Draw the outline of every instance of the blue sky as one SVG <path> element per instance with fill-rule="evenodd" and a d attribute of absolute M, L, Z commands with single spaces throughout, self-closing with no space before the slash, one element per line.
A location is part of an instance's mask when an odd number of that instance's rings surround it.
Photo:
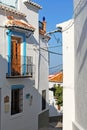
<path fill-rule="evenodd" d="M 73 12 L 73 0 L 34 0 L 34 1 L 42 6 L 42 8 L 39 12 L 39 18 L 41 22 L 44 15 L 47 23 L 47 32 L 48 32 L 52 31 L 56 29 L 56 24 L 66 21 L 72 18 Z M 57 33 L 51 36 L 51 40 L 49 42 L 49 49 L 51 51 L 59 53 L 62 53 L 62 48 L 61 43 L 63 44 L 61 40 L 61 34 Z M 50 73 L 54 73 L 58 71 L 62 68 L 61 63 L 62 65 L 62 56 L 51 54 L 50 55 L 50 66 L 48 67 L 51 67 L 50 72 Z M 58 47 L 50 48 L 51 47 L 53 46 L 60 46 Z M 56 39 L 59 39 L 57 40 L 61 42 L 58 43 Z M 56 66 L 58 67 L 55 67 Z"/>

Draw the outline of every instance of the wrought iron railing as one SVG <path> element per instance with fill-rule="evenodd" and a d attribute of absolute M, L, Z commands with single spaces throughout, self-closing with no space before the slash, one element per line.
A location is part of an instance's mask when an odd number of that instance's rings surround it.
<path fill-rule="evenodd" d="M 33 57 L 29 56 L 23 57 L 25 56 L 20 56 L 14 55 L 16 56 L 8 56 L 8 72 L 6 76 L 9 77 L 17 77 L 15 76 L 20 77 L 28 77 L 26 76 L 30 77 L 33 77 L 34 72 Z"/>

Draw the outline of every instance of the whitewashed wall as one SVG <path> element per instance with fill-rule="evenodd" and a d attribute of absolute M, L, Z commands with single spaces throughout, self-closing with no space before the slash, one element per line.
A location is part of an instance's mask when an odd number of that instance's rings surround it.
<path fill-rule="evenodd" d="M 32 80 L 32 78 L 29 79 L 29 78 L 10 79 L 6 79 L 7 67 L 8 63 L 7 62 L 7 46 L 8 48 L 6 33 L 6 29 L 2 28 L 0 28 L 0 35 L 1 33 L 0 42 L 0 64 L 1 62 L 0 69 L 0 76 L 1 100 L 1 114 L 0 112 L 1 123 L 0 130 L 22 130 L 37 130 L 38 128 L 38 113 L 42 112 L 41 111 L 42 100 L 41 94 L 42 96 L 42 90 L 46 89 L 47 97 L 47 109 L 48 107 L 48 67 L 48 53 L 41 51 L 42 55 L 47 59 L 45 60 L 41 55 L 40 62 L 40 66 L 38 66 L 39 60 L 39 49 L 38 51 L 39 45 L 39 38 L 38 21 L 39 21 L 38 16 L 38 9 L 35 8 L 37 7 L 29 6 L 28 7 L 28 8 L 19 0 L 19 7 L 20 11 L 26 14 L 27 16 L 25 19 L 33 26 L 35 27 L 35 32 L 32 36 L 27 39 L 27 44 L 28 50 L 26 50 L 27 55 L 29 55 L 33 56 L 33 60 L 35 67 L 35 76 Z M 11 116 L 11 85 L 15 85 L 13 84 L 20 84 L 24 85 L 23 94 L 23 112 L 19 114 Z M 6 16 L 11 14 L 0 10 L 0 19 L 2 19 L 0 23 L 0 25 L 4 25 L 7 19 Z M 9 104 L 9 111 L 7 112 L 5 112 L 4 103 L 4 97 L 6 96 L 8 95 L 10 99 Z M 32 105 L 29 104 L 29 100 L 27 99 L 26 98 L 26 94 L 28 93 L 33 96 Z M 45 41 L 43 41 L 40 39 L 41 40 L 40 43 L 44 46 L 46 47 L 47 45 L 46 43 L 44 44 Z M 22 19 L 22 17 L 18 16 L 18 17 L 14 15 L 17 18 Z M 39 73 L 40 73 L 40 78 L 38 81 L 38 77 Z M 32 45 L 34 42 L 35 46 Z M 40 72 L 38 72 L 38 68 L 39 70 Z M 43 79 L 43 75 L 45 75 L 44 77 Z M 39 88 L 39 92 L 38 90 Z M 29 50 L 30 49 L 32 50 Z"/>
<path fill-rule="evenodd" d="M 74 104 L 75 106 L 74 99 L 74 29 L 73 20 L 68 20 L 70 21 L 67 21 L 63 23 L 57 25 L 57 27 L 62 27 L 62 32 L 63 30 L 62 35 L 63 51 L 63 130 L 72 130 L 72 123 L 74 119 L 75 114 L 74 111 Z M 67 26 L 70 26 L 71 23 L 72 25 L 71 27 L 67 29 Z"/>
<path fill-rule="evenodd" d="M 48 85 L 49 87 L 48 80 L 48 44 L 47 45 L 48 40 L 46 40 L 43 38 L 44 37 L 40 35 L 40 43 L 39 58 L 39 62 L 40 60 L 39 65 L 39 70 L 40 68 L 39 73 L 39 77 L 37 78 L 41 79 L 39 81 L 39 87 L 38 85 L 39 89 L 39 93 L 42 94 L 42 90 L 46 90 L 46 102 L 47 100 L 46 104 L 46 108 L 49 109 L 49 105 L 48 107 L 49 103 L 48 95 L 49 97 L 48 92 Z M 44 49 L 46 49 L 47 51 L 43 50 Z M 40 103 L 42 102 L 41 100 Z M 42 47 L 43 49 L 41 49 Z"/>
<path fill-rule="evenodd" d="M 25 18 L 29 24 L 30 23 L 34 28 L 35 26 L 35 30 L 34 35 L 35 39 L 34 40 L 31 36 L 31 43 L 37 44 L 39 40 L 39 32 L 38 34 L 39 30 L 39 27 L 38 29 L 39 25 L 37 24 L 39 24 L 38 20 L 39 22 L 39 16 L 38 12 L 39 14 L 39 9 L 36 7 L 30 4 L 24 4 L 23 0 L 21 1 L 19 0 L 18 3 L 18 11 L 19 9 L 22 13 L 26 14 L 26 17 Z"/>
<path fill-rule="evenodd" d="M 53 91 L 49 90 L 49 117 L 54 117 L 62 114 L 62 111 L 63 113 L 62 106 L 60 110 L 58 110 L 58 105 L 56 105 L 56 101 L 54 95 L 53 96 Z M 56 85 L 60 84 L 60 86 L 63 86 L 63 83 L 54 82 L 50 82 L 49 80 L 49 88 L 53 88 L 56 83 Z"/>
<path fill-rule="evenodd" d="M 74 130 L 86 130 L 87 128 L 87 115 L 86 117 L 87 113 L 87 12 L 86 14 L 87 10 L 87 0 L 77 1 L 79 0 L 74 0 L 74 6 L 75 10 L 74 14 L 75 20 L 75 115 Z"/>

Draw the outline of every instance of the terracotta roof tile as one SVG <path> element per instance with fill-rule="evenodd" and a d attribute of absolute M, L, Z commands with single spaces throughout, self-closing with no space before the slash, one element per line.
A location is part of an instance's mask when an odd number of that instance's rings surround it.
<path fill-rule="evenodd" d="M 30 31 L 34 31 L 35 29 L 32 25 L 23 20 L 14 19 L 13 16 L 9 16 L 7 17 L 8 19 L 6 23 L 6 27 L 18 27 L 19 29 L 19 27 L 23 29 L 29 30 Z"/>
<path fill-rule="evenodd" d="M 49 76 L 49 81 L 54 82 L 63 82 L 63 72 L 60 72 L 56 74 L 50 77 Z"/>

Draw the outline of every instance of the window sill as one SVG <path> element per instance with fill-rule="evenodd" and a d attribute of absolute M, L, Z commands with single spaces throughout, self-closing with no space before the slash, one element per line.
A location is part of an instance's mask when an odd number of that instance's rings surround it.
<path fill-rule="evenodd" d="M 13 115 L 9 115 L 11 116 L 10 119 L 11 120 L 18 118 L 21 118 L 19 117 L 24 116 L 24 113 L 22 112 L 20 113 L 19 113 Z"/>

